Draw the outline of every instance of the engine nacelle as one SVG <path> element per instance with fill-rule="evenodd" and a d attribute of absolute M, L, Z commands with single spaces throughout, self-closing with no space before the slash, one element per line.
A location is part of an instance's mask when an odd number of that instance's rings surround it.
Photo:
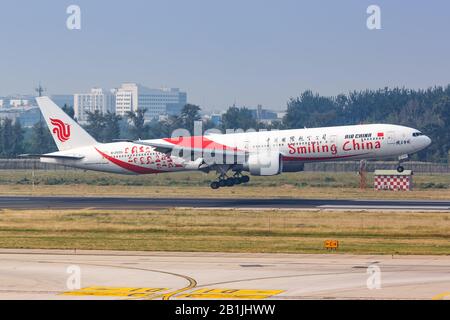
<path fill-rule="evenodd" d="M 243 165 L 244 170 L 249 171 L 251 175 L 260 176 L 271 176 L 280 174 L 283 171 L 281 154 L 278 152 L 260 152 L 262 153 L 250 154 L 248 157 L 247 162 Z"/>
<path fill-rule="evenodd" d="M 184 168 L 188 170 L 197 170 L 203 168 L 201 167 L 205 165 L 205 162 L 203 158 L 199 158 L 194 161 L 187 161 L 183 163 Z"/>

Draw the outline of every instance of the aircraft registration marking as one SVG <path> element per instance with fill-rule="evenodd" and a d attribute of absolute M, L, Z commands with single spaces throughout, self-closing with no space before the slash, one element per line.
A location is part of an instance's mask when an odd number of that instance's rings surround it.
<path fill-rule="evenodd" d="M 189 293 L 177 296 L 177 298 L 185 298 L 208 299 L 249 299 L 254 300 L 261 299 L 265 299 L 284 292 L 284 290 L 266 290 L 244 289 L 215 289 L 206 288 L 202 289 L 199 289 Z"/>

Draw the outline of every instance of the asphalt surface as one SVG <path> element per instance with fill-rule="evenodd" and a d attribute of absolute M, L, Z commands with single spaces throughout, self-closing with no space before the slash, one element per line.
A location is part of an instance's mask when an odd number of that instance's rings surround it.
<path fill-rule="evenodd" d="M 450 256 L 418 256 L 311 254 L 258 254 L 149 252 L 34 250 L 0 249 L 0 299 L 156 299 L 161 300 L 194 299 L 450 299 Z"/>
<path fill-rule="evenodd" d="M 179 207 L 180 208 L 217 208 L 274 209 L 348 209 L 399 210 L 436 210 L 443 211 L 450 210 L 450 201 L 412 200 L 337 200 L 315 199 L 242 199 L 220 198 L 136 198 L 114 197 L 6 197 L 4 196 L 0 198 L 0 209 L 82 209 L 86 208 L 99 209 L 146 209 L 169 208 Z"/>

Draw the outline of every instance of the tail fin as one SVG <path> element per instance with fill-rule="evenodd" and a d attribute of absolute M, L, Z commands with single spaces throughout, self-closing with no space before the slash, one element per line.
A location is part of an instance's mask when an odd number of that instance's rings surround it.
<path fill-rule="evenodd" d="M 60 108 L 48 97 L 37 97 L 36 100 L 48 126 L 52 134 L 54 140 L 59 150 L 62 151 L 97 144 L 97 141 L 91 136 L 76 122 Z"/>

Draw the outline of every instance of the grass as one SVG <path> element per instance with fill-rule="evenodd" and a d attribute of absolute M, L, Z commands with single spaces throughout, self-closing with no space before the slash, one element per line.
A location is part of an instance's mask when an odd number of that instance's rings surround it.
<path fill-rule="evenodd" d="M 361 254 L 450 254 L 450 217 L 447 212 L 397 212 L 293 211 L 286 210 L 280 211 L 173 209 L 133 211 L 94 210 L 0 210 L 0 248 L 84 249 L 170 251 L 255 252 L 324 253 L 323 242 L 328 239 L 340 239 L 341 246 L 339 252 Z M 371 176 L 366 190 L 359 190 L 359 176 L 355 173 L 294 173 L 271 177 L 252 177 L 251 184 L 211 191 L 208 183 L 216 177 L 212 174 L 184 173 L 138 176 L 127 176 L 69 170 L 65 171 L 38 171 L 18 170 L 14 171 L 0 171 L 0 195 L 31 195 L 166 197 L 315 198 L 340 199 L 450 199 L 450 175 L 414 175 L 415 189 L 409 192 L 374 191 L 370 184 Z"/>
<path fill-rule="evenodd" d="M 180 173 L 134 176 L 117 175 L 95 172 L 87 172 L 71 170 L 63 171 L 35 171 L 34 176 L 30 170 L 16 170 L 14 171 L 0 171 L 0 195 L 59 195 L 90 196 L 94 195 L 105 196 L 168 197 L 234 197 L 253 198 L 260 197 L 321 198 L 336 199 L 340 198 L 355 199 L 367 198 L 372 199 L 437 199 L 446 200 L 450 199 L 450 175 L 414 175 L 414 191 L 406 192 L 374 191 L 371 184 L 372 178 L 369 174 L 367 190 L 359 190 L 359 176 L 355 173 L 314 173 L 308 172 L 290 173 L 272 177 L 252 177 L 250 184 L 212 191 L 209 187 L 209 183 L 216 178 L 214 174 L 190 173 Z"/>
<path fill-rule="evenodd" d="M 39 210 L 29 211 L 3 210 L 0 214 L 0 248 L 82 249 L 172 251 L 251 252 L 324 253 L 323 242 L 328 239 L 338 239 L 341 244 L 339 252 L 361 254 L 450 254 L 450 218 L 447 212 L 390 212 L 300 211 L 281 211 L 165 209 L 144 211 L 54 210 Z"/>

